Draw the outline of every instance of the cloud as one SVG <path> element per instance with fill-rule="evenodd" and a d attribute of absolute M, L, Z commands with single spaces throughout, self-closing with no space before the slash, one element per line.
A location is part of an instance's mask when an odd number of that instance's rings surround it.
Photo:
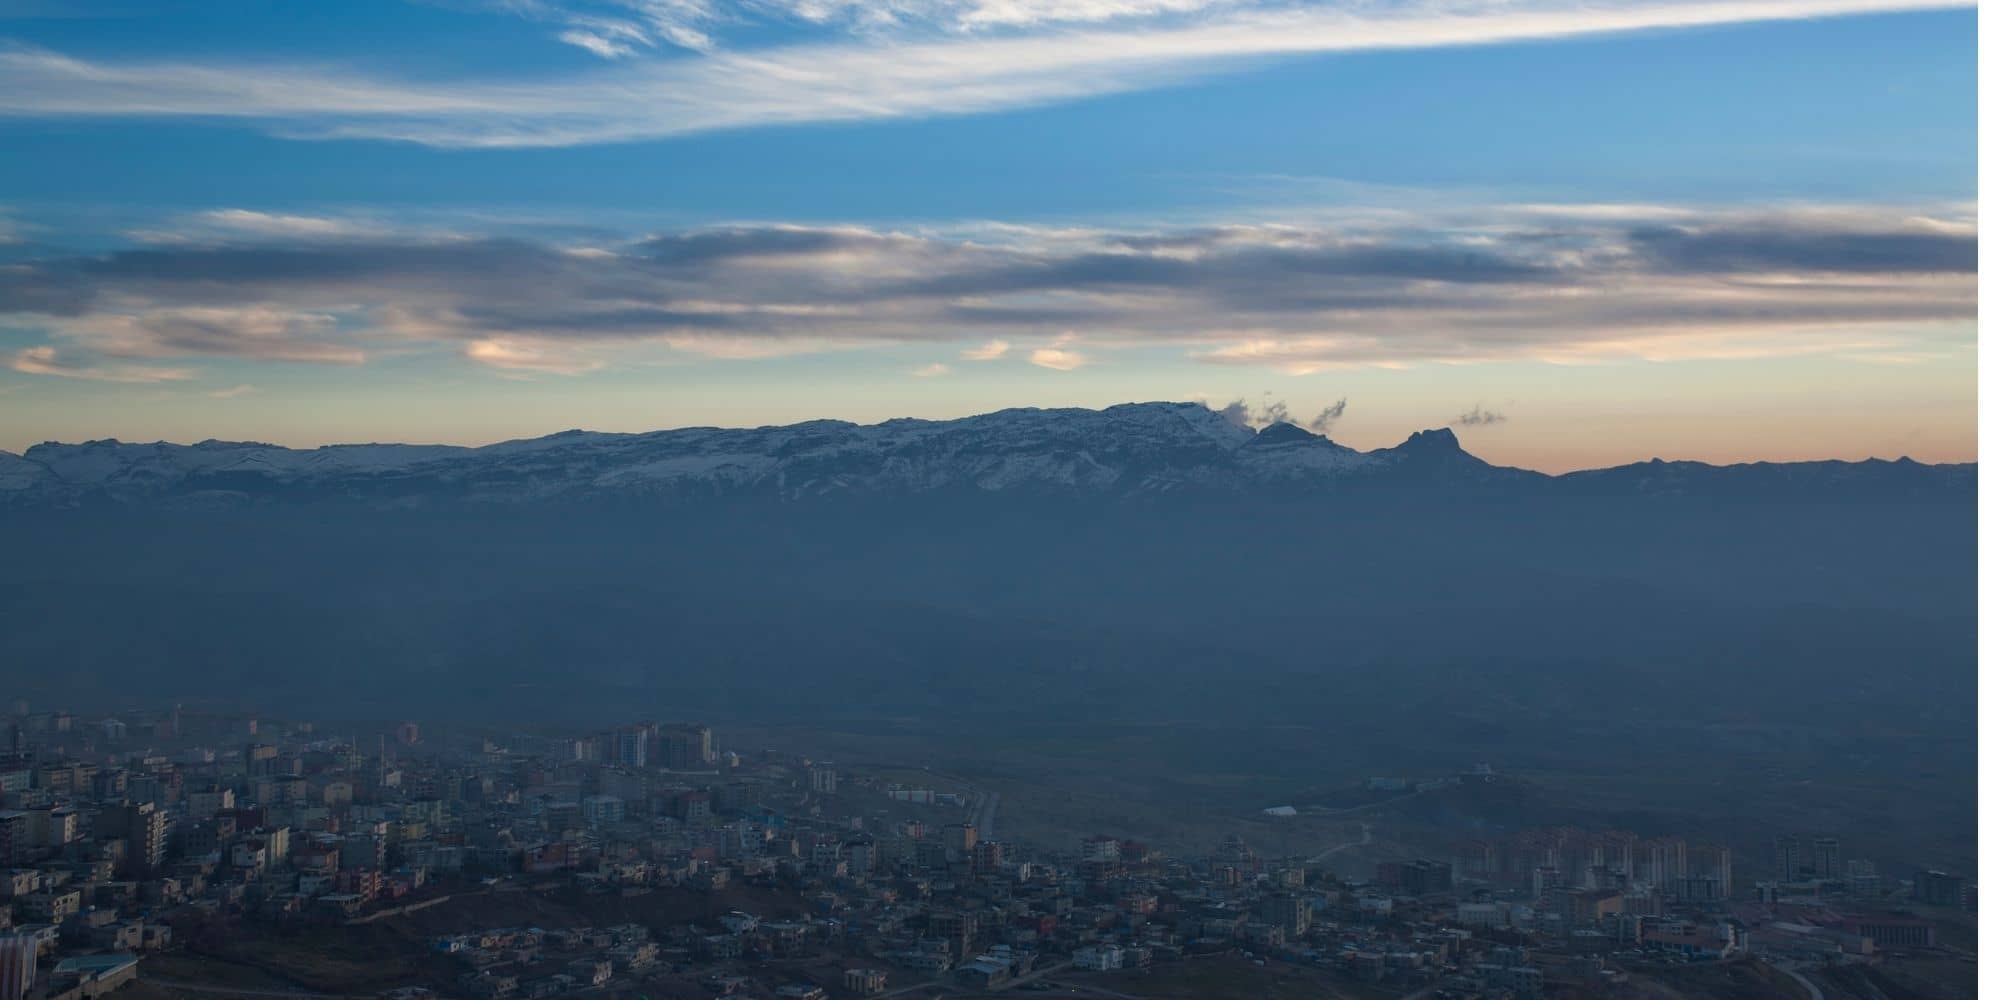
<path fill-rule="evenodd" d="M 589 252 L 518 237 L 358 231 L 287 216 L 227 215 L 237 230 L 205 228 L 202 240 L 0 263 L 0 321 L 42 331 L 81 364 L 209 356 L 287 363 L 362 364 L 377 355 L 432 349 L 506 371 L 575 374 L 623 361 L 679 356 L 747 359 L 885 345 L 949 344 L 970 362 L 1013 356 L 1013 344 L 1035 343 L 1029 363 L 1066 371 L 1134 347 L 1165 348 L 1204 363 L 1292 372 L 1514 360 L 1566 364 L 1797 356 L 1918 357 L 1970 341 L 1977 312 L 1976 274 L 1946 267 L 1975 242 L 1970 207 L 1910 211 L 1822 205 L 1778 215 L 1687 207 L 1671 235 L 1594 207 L 1567 218 L 1546 210 L 1525 221 L 1499 210 L 1483 222 L 1402 214 L 1386 221 L 1114 231 L 985 226 L 931 232 L 845 226 L 753 225 L 690 229 L 627 239 L 595 238 Z M 1089 329 L 1090 358 L 1055 330 Z M 1726 250 L 1687 242 L 1721 232 Z"/>
<path fill-rule="evenodd" d="M 737 21 L 760 19 L 834 27 L 876 36 L 889 29 L 915 28 L 967 33 L 1003 28 L 1012 29 L 1153 19 L 1256 6 L 1255 0 L 750 0 L 726 6 L 719 3 L 679 3 L 668 19 L 698 30 L 712 29 L 732 14 Z"/>
<path fill-rule="evenodd" d="M 764 0 L 726 6 L 706 0 L 632 0 L 581 11 L 554 3 L 514 0 L 506 7 L 556 23 L 562 40 L 617 62 L 567 76 L 446 80 L 377 77 L 307 65 L 121 61 L 91 62 L 37 48 L 0 49 L 0 116 L 193 118 L 250 120 L 291 139 L 371 138 L 465 147 L 570 145 L 667 137 L 721 129 L 994 112 L 1171 85 L 1295 55 L 1499 44 L 1627 32 L 1972 6 L 1967 0 L 1653 0 L 1591 5 L 1561 0 L 1473 0 L 1457 4 L 1205 4 L 1201 2 L 1008 0 L 973 3 L 859 3 Z M 711 28 L 748 19 L 763 10 L 803 24 L 851 23 L 867 29 L 862 35 L 732 50 L 720 48 Z M 698 51 L 665 58 L 637 58 L 643 43 L 657 39 Z"/>
<path fill-rule="evenodd" d="M 23 348 L 10 359 L 9 368 L 20 373 L 119 383 L 152 383 L 189 380 L 197 374 L 189 369 L 131 365 L 95 365 L 70 357 L 51 344 Z"/>
<path fill-rule="evenodd" d="M 55 325 L 69 339 L 89 346 L 96 352 L 109 357 L 156 358 L 196 354 L 218 355 L 276 361 L 353 365 L 364 362 L 367 354 L 360 346 L 336 337 L 337 318 L 324 313 L 292 310 L 255 304 L 220 306 L 192 305 L 143 309 L 129 314 L 99 313 L 61 321 Z"/>
<path fill-rule="evenodd" d="M 911 375 L 922 378 L 929 378 L 947 375 L 951 372 L 950 366 L 940 363 L 931 363 L 918 368 L 912 371 Z"/>
<path fill-rule="evenodd" d="M 1255 0 L 496 0 L 492 5 L 505 12 L 568 26 L 554 37 L 608 59 L 623 58 L 660 43 L 706 53 L 722 45 L 718 35 L 734 29 L 782 28 L 788 30 L 828 29 L 878 39 L 895 32 L 970 34 L 998 29 L 1026 29 L 1169 18 L 1203 12 L 1256 6 Z"/>
<path fill-rule="evenodd" d="M 1843 231 L 1812 228 L 1809 220 L 1779 219 L 1764 225 L 1733 224 L 1708 227 L 1646 227 L 1632 232 L 1632 246 L 1665 268 L 1692 273 L 1723 273 L 1747 271 L 1783 271 L 1831 273 L 1977 274 L 1977 232 L 1915 226 L 1899 231 Z"/>
<path fill-rule="evenodd" d="M 1030 363 L 1037 366 L 1058 371 L 1071 371 L 1083 367 L 1087 362 L 1087 358 L 1079 352 L 1056 348 L 1041 348 L 1033 351 L 1029 358 Z"/>
<path fill-rule="evenodd" d="M 465 344 L 463 350 L 468 359 L 504 372 L 552 374 L 569 376 L 580 375 L 603 368 L 604 364 L 601 360 L 582 357 L 543 345 L 504 338 L 476 340 Z"/>
<path fill-rule="evenodd" d="M 1307 426 L 1312 430 L 1323 435 L 1330 433 L 1335 423 L 1344 416 L 1348 403 L 1345 397 L 1326 407 L 1313 417 Z"/>
<path fill-rule="evenodd" d="M 207 394 L 210 398 L 221 399 L 231 399 L 260 392 L 259 388 L 253 385 L 245 384 L 240 384 L 228 388 L 212 391 Z"/>
<path fill-rule="evenodd" d="M 1475 405 L 1472 409 L 1458 416 L 1453 422 L 1457 426 L 1469 427 L 1488 426 L 1506 421 L 1506 416 L 1486 409 L 1481 405 Z"/>
<path fill-rule="evenodd" d="M 222 245 L 245 240 L 284 242 L 327 242 L 345 239 L 395 239 L 416 235 L 414 230 L 369 217 L 336 217 L 232 208 L 197 212 L 178 216 L 163 222 L 126 230 L 124 236 L 141 244 L 164 245 L 206 244 Z M 450 237 L 450 232 L 439 232 L 437 237 Z"/>
<path fill-rule="evenodd" d="M 355 235 L 375 231 L 344 220 L 323 217 L 263 212 L 240 209 L 225 209 L 199 213 L 195 219 L 219 228 L 260 236 L 285 237 L 322 237 Z"/>
<path fill-rule="evenodd" d="M 1242 428 L 1256 430 L 1276 424 L 1290 424 L 1294 421 L 1287 404 L 1280 400 L 1267 400 L 1255 406 L 1239 397 L 1220 407 L 1217 411 L 1225 421 Z"/>
<path fill-rule="evenodd" d="M 612 0 L 598 3 L 587 0 L 488 0 L 483 6 L 533 21 L 555 25 L 554 40 L 608 60 L 624 59 L 656 46 L 660 41 L 702 51 L 712 47 L 712 40 L 695 25 L 705 19 L 698 15 L 711 6 L 701 0 Z M 649 6 L 667 15 L 652 24 L 643 15 Z M 678 17 L 672 8 L 683 8 Z"/>
<path fill-rule="evenodd" d="M 631 55 L 637 51 L 635 46 L 628 42 L 604 35 L 581 29 L 572 29 L 559 33 L 556 37 L 563 42 L 585 50 L 604 59 L 616 59 Z"/>

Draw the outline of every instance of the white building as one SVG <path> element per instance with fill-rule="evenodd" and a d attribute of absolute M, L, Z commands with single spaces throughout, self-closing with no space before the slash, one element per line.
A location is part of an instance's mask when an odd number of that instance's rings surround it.
<path fill-rule="evenodd" d="M 1072 964 L 1075 968 L 1093 971 L 1107 971 L 1123 968 L 1123 950 L 1115 946 L 1090 946 L 1075 951 L 1072 955 Z"/>

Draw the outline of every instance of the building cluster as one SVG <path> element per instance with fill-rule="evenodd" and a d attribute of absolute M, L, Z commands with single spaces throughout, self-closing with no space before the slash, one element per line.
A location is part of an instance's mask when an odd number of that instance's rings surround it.
<path fill-rule="evenodd" d="M 1781 880 L 1739 893 L 1728 848 L 1598 831 L 1540 829 L 1463 845 L 1450 857 L 1385 861 L 1367 882 L 1339 882 L 1295 859 L 1265 859 L 1234 835 L 1199 857 L 1172 857 L 1133 840 L 1097 835 L 1060 849 L 1009 842 L 978 826 L 975 796 L 895 785 L 788 754 L 726 752 L 703 725 L 642 723 L 586 734 L 533 733 L 429 742 L 415 723 L 363 735 L 322 733 L 312 725 L 166 711 L 92 721 L 19 708 L 10 720 L 0 779 L 0 997 L 91 998 L 130 979 L 148 952 L 185 945 L 176 930 L 221 914 L 246 925 L 358 922 L 432 906 L 455 892 L 562 892 L 628 897 L 671 892 L 760 900 L 666 926 L 476 928 L 428 941 L 458 972 L 449 982 L 414 983 L 398 996 L 541 997 L 689 975 L 720 995 L 744 989 L 756 969 L 784 968 L 797 981 L 761 984 L 783 997 L 870 996 L 916 980 L 986 989 L 1049 976 L 1143 968 L 1224 953 L 1313 966 L 1384 986 L 1434 987 L 1444 996 L 1533 997 L 1558 984 L 1616 979 L 1622 957 L 1698 962 L 1766 948 L 1842 961 L 1931 943 L 1924 919 L 1889 909 L 1891 891 L 1964 905 L 1970 890 L 1946 873 L 1923 873 L 1909 890 L 1890 889 L 1824 841 L 1779 841 Z"/>
<path fill-rule="evenodd" d="M 616 974 L 642 975 L 660 962 L 660 949 L 646 928 L 632 923 L 604 928 L 503 928 L 440 936 L 431 943 L 434 950 L 458 960 L 466 967 L 457 984 L 465 995 L 481 997 L 513 996 L 535 998 L 563 995 L 608 984 Z"/>

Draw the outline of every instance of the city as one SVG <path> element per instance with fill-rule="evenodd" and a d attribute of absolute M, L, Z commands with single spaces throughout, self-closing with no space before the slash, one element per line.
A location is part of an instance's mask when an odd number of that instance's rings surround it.
<path fill-rule="evenodd" d="M 99 717 L 14 704 L 5 725 L 10 747 L 0 759 L 1 998 L 212 996 L 540 997 L 562 995 L 819 998 L 1064 990 L 1086 996 L 1307 996 L 1484 998 L 1622 995 L 1642 984 L 1709 995 L 1849 996 L 1913 981 L 1963 989 L 1970 981 L 1976 888 L 1959 873 L 1897 868 L 1846 856 L 1837 836 L 1781 836 L 1754 860 L 1732 846 L 1603 829 L 1531 828 L 1461 841 L 1448 856 L 1382 859 L 1368 877 L 1340 878 L 1324 862 L 1374 834 L 1309 857 L 1269 856 L 1235 833 L 1198 856 L 1175 856 L 1134 840 L 1099 834 L 1060 844 L 1008 840 L 1000 796 L 943 776 L 929 788 L 822 759 L 732 744 L 706 724 L 642 722 L 586 732 L 435 736 L 415 721 L 367 730 L 171 707 Z M 1502 779 L 1490 766 L 1421 781 L 1375 778 L 1356 793 L 1388 801 Z M 1301 811 L 1278 806 L 1263 820 L 1286 823 Z"/>

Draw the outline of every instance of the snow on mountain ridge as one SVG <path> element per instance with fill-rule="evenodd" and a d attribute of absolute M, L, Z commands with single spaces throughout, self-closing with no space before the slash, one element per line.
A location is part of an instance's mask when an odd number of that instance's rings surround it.
<path fill-rule="evenodd" d="M 22 460 L 65 489 L 143 494 L 185 489 L 275 489 L 424 481 L 472 494 L 540 496 L 594 490 L 770 488 L 787 495 L 845 492 L 922 491 L 965 487 L 989 491 L 1031 487 L 1071 490 L 1168 489 L 1185 484 L 1223 481 L 1251 466 L 1267 470 L 1284 463 L 1267 455 L 1245 464 L 1232 454 L 1256 436 L 1200 403 L 1137 403 L 1097 410 L 1017 408 L 953 420 L 894 419 L 869 426 L 830 420 L 752 428 L 696 427 L 632 434 L 573 431 L 479 447 L 381 444 L 339 445 L 297 450 L 256 442 L 204 441 L 194 445 L 92 441 L 74 445 L 47 443 L 30 448 Z M 1353 451 L 1328 444 L 1303 465 L 1329 470 L 1350 463 Z M 41 483 L 43 475 L 16 471 L 12 479 Z"/>
<path fill-rule="evenodd" d="M 208 498 L 290 494 L 392 502 L 447 496 L 499 502 L 606 495 L 687 496 L 754 494 L 783 497 L 1017 490 L 1132 496 L 1199 490 L 1253 492 L 1272 487 L 1326 491 L 1364 483 L 1414 488 L 1609 488 L 1641 493 L 1695 491 L 1706 482 L 1745 483 L 1747 467 L 1628 470 L 1557 477 L 1489 464 L 1466 452 L 1450 430 L 1419 431 L 1397 446 L 1360 452 L 1290 423 L 1252 430 L 1199 403 L 1132 403 L 1099 410 L 1017 408 L 952 420 L 895 419 L 869 425 L 830 420 L 750 428 L 695 427 L 638 433 L 571 431 L 483 446 L 356 444 L 297 450 L 254 442 L 40 444 L 18 457 L 0 453 L 0 494 L 13 503 L 68 503 L 92 496 L 131 501 L 190 494 Z M 1835 463 L 1753 478 L 1799 489 L 1814 483 L 1954 487 L 1971 478 L 1928 467 Z"/>
<path fill-rule="evenodd" d="M 40 484 L 49 474 L 38 464 L 8 452 L 0 451 L 0 493 L 15 493 L 24 492 Z"/>

